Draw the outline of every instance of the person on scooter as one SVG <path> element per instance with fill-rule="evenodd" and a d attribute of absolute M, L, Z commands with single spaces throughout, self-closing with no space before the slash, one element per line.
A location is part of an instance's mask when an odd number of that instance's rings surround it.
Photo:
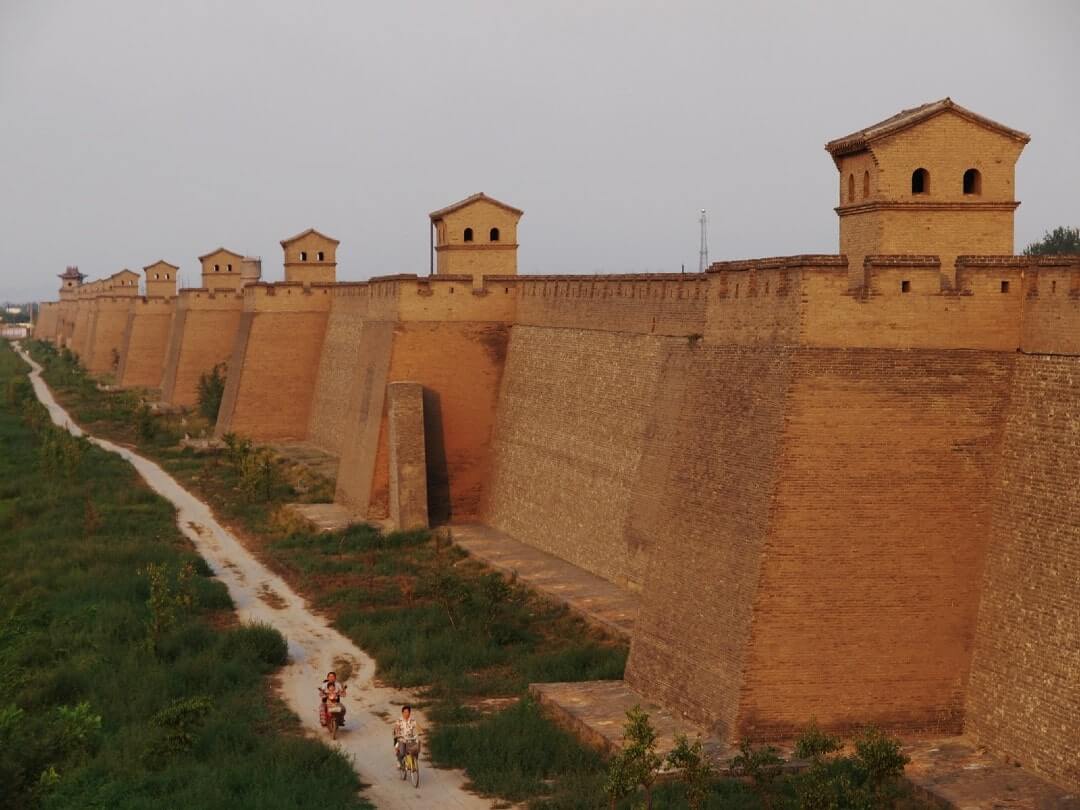
<path fill-rule="evenodd" d="M 411 716 L 411 706 L 406 704 L 401 708 L 401 716 L 395 723 L 393 728 L 394 748 L 397 762 L 399 769 L 405 756 L 407 744 L 416 744 L 419 739 L 419 728 L 416 721 Z"/>
<path fill-rule="evenodd" d="M 326 726 L 327 713 L 330 705 L 341 705 L 342 710 L 338 715 L 338 726 L 343 727 L 345 718 L 345 707 L 340 703 L 340 699 L 344 696 L 347 690 L 347 686 L 338 682 L 336 672 L 329 671 L 323 683 L 319 688 L 322 698 L 321 724 Z"/>

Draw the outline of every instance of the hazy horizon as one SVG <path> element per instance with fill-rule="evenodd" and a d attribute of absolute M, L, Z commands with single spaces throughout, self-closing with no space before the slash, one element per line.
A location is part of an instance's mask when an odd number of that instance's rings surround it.
<path fill-rule="evenodd" d="M 1016 250 L 1058 225 L 1080 225 L 1080 157 L 1077 152 L 1080 3 L 1059 2 L 856 3 L 656 4 L 643 2 L 398 4 L 254 2 L 160 4 L 122 0 L 82 3 L 0 1 L 0 149 L 5 193 L 0 201 L 0 300 L 55 299 L 63 267 L 74 263 L 92 279 L 163 258 L 181 267 L 183 282 L 198 285 L 197 257 L 219 246 L 262 257 L 265 280 L 282 279 L 280 240 L 312 226 L 340 240 L 338 279 L 428 271 L 428 212 L 481 190 L 521 209 L 519 268 L 522 273 L 605 273 L 697 270 L 699 209 L 709 210 L 710 260 L 837 251 L 837 173 L 823 143 L 907 108 L 944 97 L 1033 136 L 1017 166 Z"/>

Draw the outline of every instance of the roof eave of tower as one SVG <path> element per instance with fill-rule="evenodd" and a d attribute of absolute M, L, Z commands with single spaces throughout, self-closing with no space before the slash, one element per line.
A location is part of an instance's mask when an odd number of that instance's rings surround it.
<path fill-rule="evenodd" d="M 216 254 L 223 253 L 233 256 L 239 259 L 243 259 L 244 257 L 237 253 L 223 247 L 219 247 L 201 256 L 197 257 L 200 262 Z"/>
<path fill-rule="evenodd" d="M 826 143 L 825 148 L 834 158 L 864 150 L 873 142 L 950 111 L 971 122 L 1024 144 L 1030 142 L 1030 135 L 1008 127 L 965 108 L 946 98 L 903 111 L 869 127 Z"/>
<path fill-rule="evenodd" d="M 330 237 L 318 231 L 314 228 L 308 228 L 302 232 L 280 242 L 281 246 L 285 247 L 309 235 L 315 235 L 335 245 L 340 244 L 339 240 Z"/>
<path fill-rule="evenodd" d="M 151 268 L 163 265 L 170 268 L 175 270 L 179 270 L 179 267 L 168 262 L 162 259 L 143 267 L 144 272 L 150 270 Z"/>
<path fill-rule="evenodd" d="M 521 217 L 524 213 L 523 211 L 498 200 L 487 195 L 482 192 L 479 192 L 464 199 L 429 214 L 431 220 L 436 221 L 455 211 L 482 200 L 502 208 Z"/>

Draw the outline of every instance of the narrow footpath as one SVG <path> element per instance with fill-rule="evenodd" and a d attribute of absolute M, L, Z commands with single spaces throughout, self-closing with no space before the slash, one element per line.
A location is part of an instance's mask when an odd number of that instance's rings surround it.
<path fill-rule="evenodd" d="M 391 727 L 403 704 L 411 699 L 409 694 L 374 684 L 375 662 L 319 615 L 314 614 L 281 578 L 269 571 L 229 532 L 217 522 L 208 506 L 190 493 L 156 464 L 128 449 L 84 433 L 57 402 L 41 376 L 41 367 L 16 343 L 18 353 L 33 369 L 30 376 L 36 395 L 49 412 L 54 423 L 129 461 L 153 490 L 176 506 L 178 525 L 228 589 L 241 621 L 270 623 L 288 638 L 290 661 L 279 673 L 282 695 L 308 733 L 338 747 L 347 755 L 367 788 L 364 795 L 379 808 L 413 810 L 443 808 L 447 810 L 491 808 L 494 803 L 465 791 L 465 775 L 459 771 L 432 769 L 425 755 L 422 759 L 420 788 L 401 780 L 393 757 Z M 352 667 L 346 704 L 348 713 L 347 726 L 339 731 L 336 743 L 331 742 L 317 720 L 318 695 L 316 689 L 329 669 L 343 669 L 342 661 Z M 417 717 L 423 728 L 426 719 L 418 712 Z"/>

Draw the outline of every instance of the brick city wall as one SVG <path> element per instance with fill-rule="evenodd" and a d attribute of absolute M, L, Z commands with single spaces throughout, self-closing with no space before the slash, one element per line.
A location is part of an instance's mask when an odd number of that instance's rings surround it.
<path fill-rule="evenodd" d="M 209 372 L 219 363 L 227 363 L 231 356 L 242 311 L 243 299 L 239 293 L 230 291 L 211 292 L 204 289 L 188 289 L 180 291 L 170 329 L 169 342 L 162 383 L 162 400 L 171 405 L 191 407 L 197 404 L 197 389 L 199 377 Z"/>
<path fill-rule="evenodd" d="M 754 618 L 746 655 L 737 733 L 757 738 L 790 737 L 814 715 L 826 727 L 852 729 L 870 722 L 883 727 L 960 733 L 997 462 L 1014 354 L 979 352 L 802 349 L 794 353 L 772 495 L 774 502 L 753 609 Z"/>
<path fill-rule="evenodd" d="M 299 283 L 252 284 L 243 290 L 244 308 L 237 331 L 215 433 L 220 436 L 233 431 L 259 441 L 306 439 L 310 422 L 312 401 L 330 306 L 330 285 L 317 284 L 306 287 Z"/>
<path fill-rule="evenodd" d="M 639 610 L 625 679 L 645 695 L 727 736 L 734 730 L 740 705 L 740 687 L 764 540 L 769 524 L 790 369 L 789 349 L 769 347 L 690 345 L 686 340 L 669 339 L 657 363 L 661 372 L 647 420 L 639 474 L 631 489 L 630 540 L 646 560 Z"/>
<path fill-rule="evenodd" d="M 387 387 L 387 402 L 389 433 L 389 516 L 393 526 L 402 530 L 411 530 L 428 527 L 428 477 L 425 450 L 424 404 L 422 386 L 414 382 L 390 382 Z"/>
<path fill-rule="evenodd" d="M 129 313 L 133 299 L 129 297 L 118 297 L 107 296 L 96 300 L 96 313 L 93 319 L 84 362 L 88 371 L 93 374 L 115 374 L 119 367 L 120 356 Z"/>
<path fill-rule="evenodd" d="M 160 387 L 162 378 L 170 328 L 174 309 L 172 301 L 165 299 L 143 299 L 134 299 L 128 318 L 122 342 L 120 367 L 117 377 L 118 384 L 123 387 L 135 387 L 155 389 Z"/>
<path fill-rule="evenodd" d="M 324 451 L 336 456 L 341 455 L 343 438 L 346 434 L 350 391 L 361 374 L 359 370 L 364 361 L 360 351 L 362 331 L 368 308 L 368 287 L 362 283 L 336 284 L 331 293 L 331 304 L 313 392 L 307 440 Z"/>
<path fill-rule="evenodd" d="M 609 580 L 629 586 L 640 586 L 642 561 L 626 533 L 635 479 L 638 473 L 646 425 L 660 369 L 662 338 L 646 335 L 516 325 L 513 329 L 499 398 L 493 446 L 493 466 L 484 520 L 525 542 L 570 561 Z"/>
<path fill-rule="evenodd" d="M 337 444 L 340 460 L 336 486 L 335 501 L 373 519 L 388 517 L 388 475 L 386 469 L 385 439 L 382 435 L 385 395 L 394 336 L 394 321 L 369 320 L 363 322 L 354 349 L 358 361 L 347 384 L 347 395 L 344 401 L 344 429 Z"/>
<path fill-rule="evenodd" d="M 966 730 L 976 741 L 1075 790 L 1080 790 L 1080 584 L 1080 494 L 1075 483 L 1080 479 L 1080 420 L 1076 409 L 1080 398 L 1080 356 L 1021 355 L 1017 358 L 1002 452 L 1001 473 L 995 490 L 991 538 L 985 572 L 967 706 Z M 1071 328 L 1068 333 L 1069 343 L 1077 335 Z"/>
<path fill-rule="evenodd" d="M 39 307 L 38 316 L 34 326 L 34 339 L 56 341 L 58 332 L 60 313 L 60 302 L 42 302 Z"/>
<path fill-rule="evenodd" d="M 546 276 L 522 276 L 515 324 L 573 328 L 645 334 L 674 335 L 700 334 L 704 332 L 709 279 L 701 274 L 597 276 L 588 277 Z"/>

